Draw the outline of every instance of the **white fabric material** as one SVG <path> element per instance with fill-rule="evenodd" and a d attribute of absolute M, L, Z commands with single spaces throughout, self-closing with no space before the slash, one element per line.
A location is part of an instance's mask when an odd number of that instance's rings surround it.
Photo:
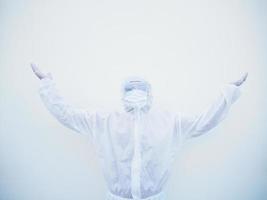
<path fill-rule="evenodd" d="M 151 196 L 150 196 L 146 198 L 141 199 L 144 200 L 166 200 L 166 196 L 164 192 L 161 192 L 155 195 Z M 115 195 L 110 192 L 108 192 L 106 198 L 106 200 L 132 200 L 132 198 L 125 198 Z"/>
<path fill-rule="evenodd" d="M 47 77 L 41 80 L 41 85 L 39 91 L 42 101 L 46 107 L 57 120 L 67 127 L 90 137 L 97 150 L 103 169 L 109 192 L 113 194 L 112 199 L 109 194 L 109 200 L 125 198 L 132 199 L 145 199 L 154 196 L 163 192 L 165 184 L 168 179 L 171 167 L 181 143 L 183 141 L 206 133 L 214 127 L 225 118 L 231 106 L 237 99 L 240 95 L 240 88 L 232 84 L 228 84 L 223 87 L 219 96 L 207 109 L 197 115 L 186 115 L 183 113 L 176 113 L 165 111 L 160 111 L 152 108 L 136 112 L 132 111 L 130 112 L 122 111 L 107 113 L 93 112 L 75 108 L 67 103 L 61 96 L 56 88 L 53 80 Z M 157 200 L 163 200 L 163 197 L 158 197 Z"/>

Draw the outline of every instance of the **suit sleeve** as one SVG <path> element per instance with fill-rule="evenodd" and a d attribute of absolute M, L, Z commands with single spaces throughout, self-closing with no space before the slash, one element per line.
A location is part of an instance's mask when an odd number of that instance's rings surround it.
<path fill-rule="evenodd" d="M 43 79 L 42 78 L 39 90 L 39 92 L 41 99 L 45 106 L 54 117 L 63 125 L 79 133 L 81 133 L 85 135 L 89 135 L 92 137 L 94 134 L 94 126 L 96 118 L 96 113 L 92 113 L 87 111 L 87 110 L 75 108 L 67 103 L 56 88 L 53 79 L 47 77 Z"/>
<path fill-rule="evenodd" d="M 224 120 L 234 102 L 239 98 L 241 94 L 240 89 L 239 87 L 232 84 L 228 84 L 223 86 L 220 92 L 220 94 L 213 103 L 201 112 L 198 114 L 194 115 L 190 115 L 182 113 L 179 114 L 179 128 L 180 136 L 181 136 L 185 139 L 196 137 L 202 135 L 206 133 L 215 127 L 223 120 Z"/>

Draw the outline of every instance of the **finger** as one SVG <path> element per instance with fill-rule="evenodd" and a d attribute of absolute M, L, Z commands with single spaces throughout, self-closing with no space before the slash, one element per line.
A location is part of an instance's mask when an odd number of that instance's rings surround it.
<path fill-rule="evenodd" d="M 246 81 L 248 73 L 245 73 L 240 80 L 240 85 L 244 83 Z"/>
<path fill-rule="evenodd" d="M 33 63 L 31 65 L 32 69 L 35 74 L 42 74 L 42 73 L 38 67 Z"/>
<path fill-rule="evenodd" d="M 39 68 L 33 63 L 31 63 L 31 66 L 33 71 L 38 78 L 41 79 L 45 77 L 45 74 L 41 72 Z"/>
<path fill-rule="evenodd" d="M 239 82 L 239 85 L 242 85 L 246 80 L 248 75 L 247 71 L 238 82 Z"/>
<path fill-rule="evenodd" d="M 34 63 L 29 64 L 31 65 L 31 67 L 34 72 L 36 71 L 37 67 Z"/>
<path fill-rule="evenodd" d="M 246 72 L 243 77 L 243 81 L 245 81 L 246 80 L 248 76 L 248 72 Z"/>

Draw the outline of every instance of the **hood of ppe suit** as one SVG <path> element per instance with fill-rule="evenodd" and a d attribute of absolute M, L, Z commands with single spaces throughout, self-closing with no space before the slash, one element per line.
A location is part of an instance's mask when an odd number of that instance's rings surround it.
<path fill-rule="evenodd" d="M 133 112 L 138 110 L 141 111 L 146 112 L 150 109 L 152 101 L 151 89 L 151 85 L 146 81 L 142 78 L 138 77 L 129 77 L 123 82 L 122 87 L 122 100 L 124 108 L 126 112 Z"/>

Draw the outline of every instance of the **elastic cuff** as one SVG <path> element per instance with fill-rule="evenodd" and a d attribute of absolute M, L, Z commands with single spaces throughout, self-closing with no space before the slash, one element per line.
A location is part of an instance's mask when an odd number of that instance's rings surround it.
<path fill-rule="evenodd" d="M 51 78 L 47 77 L 44 78 L 40 80 L 39 92 L 43 92 L 42 91 L 47 89 L 54 85 L 55 84 L 53 80 Z"/>
<path fill-rule="evenodd" d="M 240 87 L 230 83 L 225 85 L 224 86 L 222 90 L 223 94 L 226 99 L 228 103 L 232 103 L 234 102 L 240 97 L 241 93 Z"/>

